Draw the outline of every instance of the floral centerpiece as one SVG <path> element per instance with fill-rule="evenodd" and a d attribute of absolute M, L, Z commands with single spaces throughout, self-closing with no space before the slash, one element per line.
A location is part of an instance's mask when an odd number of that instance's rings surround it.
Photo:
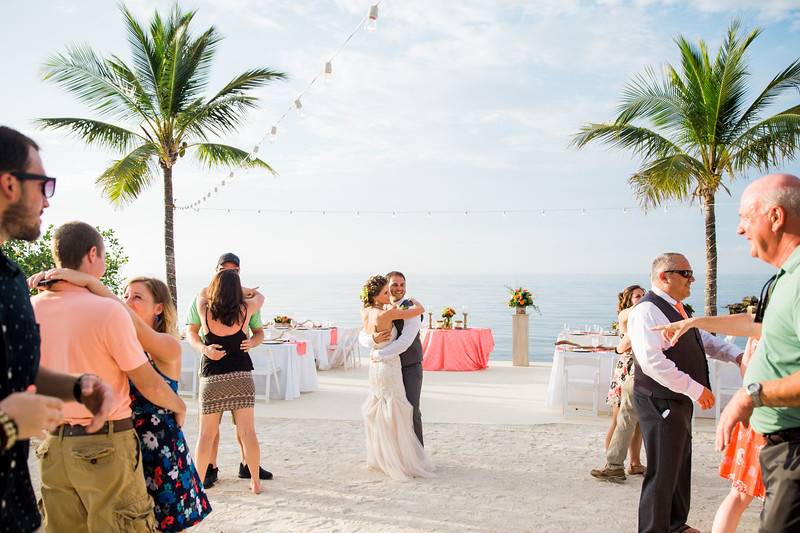
<path fill-rule="evenodd" d="M 451 307 L 444 307 L 442 310 L 441 315 L 443 319 L 443 328 L 448 329 L 452 328 L 452 319 L 456 313 L 455 309 Z"/>
<path fill-rule="evenodd" d="M 511 298 L 508 302 L 508 307 L 516 308 L 517 314 L 525 314 L 527 306 L 533 308 L 535 311 L 540 312 L 538 307 L 534 303 L 534 295 L 527 289 L 520 287 L 515 289 L 510 287 L 507 287 L 511 294 Z"/>
<path fill-rule="evenodd" d="M 277 315 L 273 320 L 276 326 L 280 326 L 287 327 L 291 325 L 292 321 L 290 317 L 282 315 Z"/>

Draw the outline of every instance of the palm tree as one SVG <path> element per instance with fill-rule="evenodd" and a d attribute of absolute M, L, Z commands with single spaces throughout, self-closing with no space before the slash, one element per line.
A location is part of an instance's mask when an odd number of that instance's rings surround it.
<path fill-rule="evenodd" d="M 120 7 L 124 16 L 133 58 L 132 67 L 115 55 L 104 59 L 88 47 L 74 47 L 47 60 L 43 70 L 44 79 L 54 82 L 91 107 L 103 120 L 87 118 L 42 118 L 37 121 L 44 128 L 67 130 L 89 144 L 111 149 L 121 155 L 95 180 L 107 198 L 117 206 L 132 202 L 153 182 L 159 167 L 163 178 L 165 226 L 164 235 L 167 283 L 177 303 L 174 238 L 173 169 L 179 159 L 191 152 L 205 167 L 262 168 L 274 174 L 273 170 L 267 163 L 243 150 L 208 140 L 236 130 L 248 109 L 256 107 L 257 98 L 251 95 L 251 91 L 272 81 L 286 79 L 286 74 L 266 68 L 251 69 L 236 76 L 210 98 L 204 98 L 213 57 L 221 38 L 213 26 L 195 38 L 189 31 L 196 11 L 184 13 L 176 4 L 166 20 L 155 12 L 147 31 L 125 6 Z"/>
<path fill-rule="evenodd" d="M 628 149 L 643 159 L 641 166 L 629 181 L 640 204 L 645 208 L 655 207 L 669 200 L 700 200 L 705 220 L 706 255 L 705 315 L 716 315 L 717 269 L 715 198 L 720 187 L 729 193 L 724 181 L 731 181 L 752 167 L 764 171 L 794 157 L 800 138 L 800 104 L 765 118 L 761 115 L 783 93 L 792 88 L 800 90 L 800 58 L 775 76 L 748 106 L 746 100 L 748 71 L 744 53 L 761 32 L 758 28 L 745 35 L 740 35 L 740 21 L 733 21 L 712 63 L 704 40 L 694 46 L 681 35 L 674 39 L 680 51 L 681 69 L 667 64 L 661 77 L 650 67 L 625 87 L 616 120 L 610 123 L 584 125 L 571 143 L 580 148 L 593 141 L 599 141 L 616 148 Z"/>

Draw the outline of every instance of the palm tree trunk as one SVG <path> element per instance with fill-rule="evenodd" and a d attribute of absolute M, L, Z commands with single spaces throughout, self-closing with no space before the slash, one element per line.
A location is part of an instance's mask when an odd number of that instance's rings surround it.
<path fill-rule="evenodd" d="M 705 312 L 705 316 L 715 316 L 717 312 L 716 302 L 717 298 L 717 250 L 715 220 L 715 195 L 713 191 L 703 193 L 705 230 L 706 248 L 706 267 Z"/>
<path fill-rule="evenodd" d="M 162 166 L 164 181 L 164 207 L 165 215 L 164 236 L 166 267 L 166 274 L 167 284 L 171 294 L 173 302 L 177 309 L 177 296 L 176 273 L 174 235 L 174 205 L 173 192 L 172 167 Z"/>

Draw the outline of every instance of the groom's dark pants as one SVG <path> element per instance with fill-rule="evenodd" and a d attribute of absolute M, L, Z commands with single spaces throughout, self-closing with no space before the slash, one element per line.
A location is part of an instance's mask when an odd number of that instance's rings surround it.
<path fill-rule="evenodd" d="M 413 421 L 414 431 L 420 443 L 424 446 L 422 427 L 422 421 L 420 407 L 420 401 L 423 376 L 423 371 L 421 363 L 414 364 L 402 367 L 402 374 L 406 397 L 413 407 Z"/>
<path fill-rule="evenodd" d="M 639 503 L 638 524 L 640 533 L 667 533 L 680 530 L 685 527 L 689 512 L 691 481 L 691 457 L 692 447 L 691 424 L 693 405 L 690 399 L 661 399 L 634 392 L 634 404 L 638 415 L 646 452 L 647 470 L 643 481 Z M 668 408 L 670 413 L 665 418 L 663 414 Z"/>

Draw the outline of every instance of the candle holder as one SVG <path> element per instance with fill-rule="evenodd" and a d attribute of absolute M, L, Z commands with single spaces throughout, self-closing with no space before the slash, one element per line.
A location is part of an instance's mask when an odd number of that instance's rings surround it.
<path fill-rule="evenodd" d="M 462 312 L 463 320 L 463 328 L 466 329 L 468 328 L 468 313 L 466 312 Z"/>
<path fill-rule="evenodd" d="M 428 324 L 428 329 L 433 329 L 432 314 L 432 312 L 428 312 L 428 319 L 429 317 Z"/>

